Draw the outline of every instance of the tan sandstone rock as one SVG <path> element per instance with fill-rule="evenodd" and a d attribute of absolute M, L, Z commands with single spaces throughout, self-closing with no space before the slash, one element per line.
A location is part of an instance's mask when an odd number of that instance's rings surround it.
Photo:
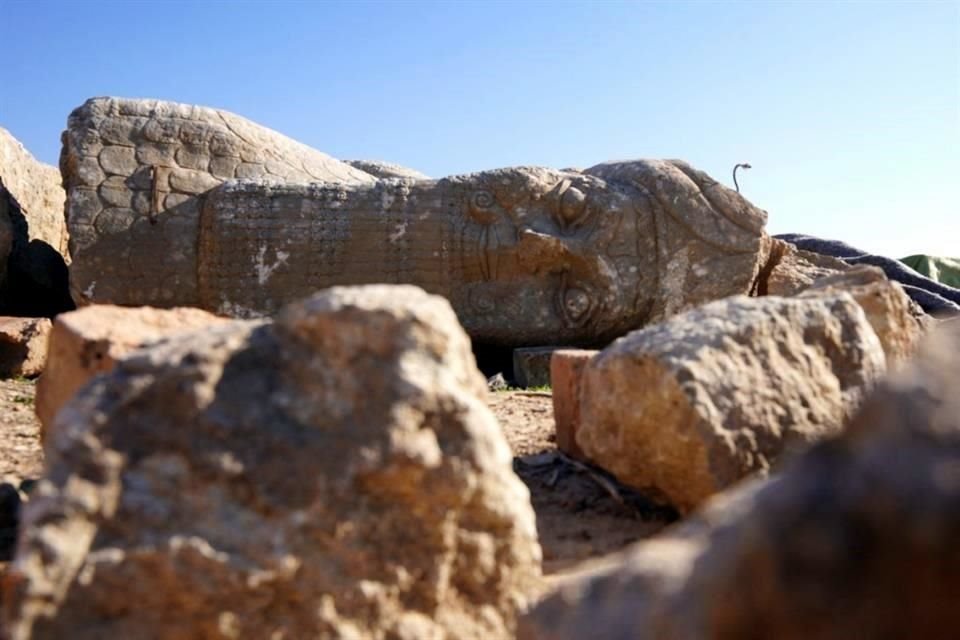
<path fill-rule="evenodd" d="M 23 516 L 24 531 L 3 597 L 11 639 L 42 638 L 279 638 L 466 639 L 513 638 L 516 611 L 539 584 L 540 551 L 528 491 L 512 471 L 510 450 L 485 401 L 485 382 L 474 363 L 471 346 L 447 302 L 411 287 L 334 288 L 285 309 L 274 322 L 236 321 L 143 348 L 121 360 L 110 374 L 95 379 L 61 412 L 47 448 L 47 475 L 37 486 Z"/>
<path fill-rule="evenodd" d="M 54 321 L 46 354 L 46 368 L 37 385 L 35 409 L 42 426 L 41 435 L 45 438 L 59 410 L 95 375 L 111 370 L 117 361 L 131 351 L 162 338 L 228 321 L 201 310 L 188 308 L 159 309 L 148 307 L 122 307 L 110 305 L 96 305 L 60 315 Z"/>
<path fill-rule="evenodd" d="M 67 237 L 64 210 L 65 193 L 61 183 L 61 177 L 57 168 L 38 161 L 6 129 L 0 128 L 0 190 L 16 200 L 29 225 L 29 238 L 43 241 L 62 254 L 66 252 Z"/>
<path fill-rule="evenodd" d="M 867 265 L 856 265 L 842 272 L 822 277 L 810 285 L 802 295 L 815 296 L 823 292 L 830 294 L 842 291 L 849 292 L 863 309 L 867 318 L 881 342 L 889 365 L 894 366 L 912 356 L 930 323 L 929 319 L 904 291 L 899 283 L 889 280 L 879 267 Z"/>
<path fill-rule="evenodd" d="M 32 377 L 38 375 L 43 369 L 47 350 L 48 338 L 51 328 L 51 320 L 43 318 L 0 317 L 0 377 L 10 377 L 19 376 Z"/>
<path fill-rule="evenodd" d="M 770 262 L 774 264 L 770 273 L 761 275 L 758 291 L 761 295 L 789 296 L 818 291 L 845 291 L 851 294 L 864 309 L 868 319 L 881 340 L 889 364 L 895 365 L 911 355 L 930 322 L 918 305 L 912 302 L 899 283 L 889 280 L 881 268 L 864 264 L 851 266 L 836 258 L 798 249 L 792 244 L 773 238 Z"/>
<path fill-rule="evenodd" d="M 713 494 L 755 472 L 766 472 L 786 450 L 799 448 L 839 430 L 856 409 L 864 392 L 885 370 L 884 352 L 862 309 L 848 293 L 813 298 L 735 297 L 715 302 L 622 337 L 591 360 L 584 370 L 581 393 L 581 423 L 576 436 L 578 445 L 589 458 L 635 488 L 660 493 L 682 512 L 687 512 Z"/>
<path fill-rule="evenodd" d="M 599 352 L 595 350 L 567 349 L 553 351 L 550 362 L 550 367 L 556 439 L 557 448 L 572 457 L 587 461 L 587 457 L 576 443 L 576 435 L 581 423 L 581 402 L 580 395 L 584 370 L 587 365 Z"/>
<path fill-rule="evenodd" d="M 64 215 L 65 194 L 57 168 L 37 161 L 7 130 L 0 128 L 0 313 L 19 315 L 51 315 L 70 307 L 65 259 L 67 240 L 67 231 Z"/>
<path fill-rule="evenodd" d="M 820 279 L 848 271 L 852 267 L 838 258 L 799 249 L 794 245 L 776 238 L 771 238 L 771 261 L 770 272 L 762 279 L 758 293 L 762 295 L 790 296 L 799 294 Z"/>
<path fill-rule="evenodd" d="M 753 483 L 713 499 L 692 520 L 582 572 L 541 603 L 522 625 L 522 640 L 636 639 L 773 638 L 788 640 L 870 638 L 951 638 L 960 624 L 956 598 L 960 590 L 960 557 L 956 543 L 960 533 L 960 330 L 955 322 L 952 330 L 936 334 L 922 349 L 922 355 L 892 377 L 866 402 L 846 433 L 836 439 L 819 444 L 769 483 Z"/>

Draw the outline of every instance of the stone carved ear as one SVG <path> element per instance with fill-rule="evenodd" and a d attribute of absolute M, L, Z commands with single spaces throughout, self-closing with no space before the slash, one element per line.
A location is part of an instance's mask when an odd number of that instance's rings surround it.
<path fill-rule="evenodd" d="M 737 193 L 725 187 L 702 172 L 694 169 L 684 162 L 675 160 L 638 160 L 600 164 L 588 169 L 583 173 L 601 178 L 610 183 L 618 183 L 640 188 L 647 192 L 670 218 L 683 227 L 694 237 L 726 253 L 746 253 L 756 251 L 758 239 L 764 235 L 767 213 L 756 207 Z"/>
<path fill-rule="evenodd" d="M 468 199 L 468 211 L 471 217 L 484 224 L 491 224 L 496 220 L 498 211 L 496 200 L 493 193 L 487 190 L 483 189 L 470 193 Z"/>

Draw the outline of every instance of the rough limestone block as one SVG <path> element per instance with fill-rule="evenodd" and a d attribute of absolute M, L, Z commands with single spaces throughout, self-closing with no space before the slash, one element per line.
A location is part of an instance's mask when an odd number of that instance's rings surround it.
<path fill-rule="evenodd" d="M 41 436 L 46 438 L 56 415 L 81 387 L 98 374 L 109 371 L 120 358 L 139 347 L 162 338 L 208 326 L 213 326 L 227 321 L 202 310 L 189 308 L 159 309 L 147 307 L 136 308 L 107 305 L 96 305 L 60 315 L 54 321 L 46 353 L 46 368 L 37 385 L 35 407 L 41 426 Z"/>
<path fill-rule="evenodd" d="M 23 533 L 2 597 L 12 638 L 345 638 L 400 639 L 428 638 L 513 639 L 516 614 L 540 585 L 541 556 L 528 490 L 513 472 L 510 448 L 486 403 L 485 381 L 475 365 L 470 343 L 447 302 L 415 288 L 383 286 L 331 289 L 285 309 L 274 322 L 236 321 L 158 343 L 128 355 L 109 374 L 95 379 L 60 413 L 46 448 L 48 475 L 38 483 L 23 515 Z"/>
<path fill-rule="evenodd" d="M 559 347 L 549 346 L 547 347 L 531 347 L 514 349 L 512 354 L 513 364 L 513 375 L 515 384 L 521 388 L 539 387 L 550 386 L 551 382 L 550 375 L 550 368 L 551 356 Z"/>
<path fill-rule="evenodd" d="M 43 370 L 51 324 L 48 318 L 26 318 L 0 317 L 0 377 L 13 377 L 17 376 L 32 377 L 40 374 Z"/>
<path fill-rule="evenodd" d="M 951 638 L 960 624 L 956 596 L 960 589 L 960 558 L 956 545 L 960 530 L 960 326 L 955 322 L 952 330 L 933 337 L 903 371 L 895 372 L 867 402 L 844 435 L 818 445 L 769 483 L 753 483 L 710 500 L 702 511 L 682 525 L 604 561 L 604 567 L 585 567 L 579 576 L 562 585 L 530 614 L 518 635 L 522 640 L 643 639 L 759 638 L 845 640 L 852 638 Z"/>
<path fill-rule="evenodd" d="M 64 213 L 65 194 L 57 168 L 37 161 L 9 132 L 0 127 L 0 313 L 19 316 L 50 316 L 73 307 L 68 288 L 67 266 L 65 261 L 67 234 Z"/>
<path fill-rule="evenodd" d="M 595 350 L 561 349 L 553 352 L 550 363 L 556 438 L 556 446 L 566 454 L 584 461 L 589 460 L 576 443 L 576 435 L 581 423 L 580 393 L 583 369 L 599 352 Z"/>
<path fill-rule="evenodd" d="M 688 512 L 711 495 L 755 472 L 767 472 L 782 453 L 840 431 L 869 387 L 886 369 L 883 348 L 858 303 L 846 292 L 808 298 L 738 297 L 717 301 L 619 339 L 590 362 L 584 369 L 581 396 L 581 423 L 576 438 L 585 455 L 630 486 L 663 494 L 680 512 Z"/>

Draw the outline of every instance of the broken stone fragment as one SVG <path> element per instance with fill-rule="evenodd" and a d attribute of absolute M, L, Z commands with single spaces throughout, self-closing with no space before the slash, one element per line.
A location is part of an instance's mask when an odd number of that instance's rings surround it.
<path fill-rule="evenodd" d="M 232 321 L 159 342 L 126 355 L 108 374 L 95 378 L 58 415 L 47 444 L 47 472 L 24 509 L 22 538 L 3 593 L 5 628 L 13 638 L 336 638 L 514 638 L 516 615 L 539 588 L 541 555 L 528 491 L 512 471 L 510 450 L 485 401 L 485 382 L 475 365 L 470 343 L 447 302 L 413 287 L 379 286 L 331 289 L 285 308 L 274 321 Z"/>
<path fill-rule="evenodd" d="M 808 288 L 819 279 L 845 272 L 850 269 L 849 265 L 837 258 L 799 249 L 786 241 L 771 238 L 772 267 L 761 283 L 758 293 L 762 295 L 788 296 L 797 295 Z"/>
<path fill-rule="evenodd" d="M 585 365 L 580 394 L 580 423 L 575 440 L 586 456 L 632 487 L 664 495 L 680 512 L 688 512 L 712 495 L 751 474 L 768 471 L 780 456 L 840 430 L 856 409 L 865 391 L 886 369 L 883 349 L 861 308 L 848 293 L 795 298 L 737 296 L 705 305 L 619 339 Z"/>
<path fill-rule="evenodd" d="M 541 387 L 550 386 L 550 368 L 551 356 L 559 347 L 531 347 L 514 349 L 512 354 L 513 364 L 513 373 L 515 384 L 521 388 Z"/>
<path fill-rule="evenodd" d="M 581 402 L 580 395 L 582 383 L 583 370 L 593 357 L 600 353 L 595 350 L 561 349 L 553 351 L 550 363 L 552 394 L 557 448 L 570 456 L 585 461 L 589 460 L 577 444 L 576 435 L 581 423 Z"/>
<path fill-rule="evenodd" d="M 57 168 L 37 161 L 8 131 L 0 127 L 0 314 L 23 316 L 50 316 L 73 307 L 69 295 L 66 257 L 67 231 L 64 216 L 65 194 Z"/>
<path fill-rule="evenodd" d="M 46 367 L 37 385 L 35 407 L 41 426 L 41 437 L 45 439 L 57 413 L 75 394 L 85 384 L 96 375 L 111 370 L 116 362 L 131 351 L 162 338 L 222 323 L 227 321 L 202 310 L 189 308 L 158 309 L 149 307 L 122 307 L 110 305 L 95 305 L 60 315 L 55 319 L 49 338 L 49 348 L 45 350 Z"/>
<path fill-rule="evenodd" d="M 43 371 L 48 345 L 48 339 L 51 329 L 51 321 L 45 318 L 0 317 L 0 377 L 35 377 Z"/>
<path fill-rule="evenodd" d="M 754 482 L 715 497 L 688 521 L 624 552 L 587 566 L 541 602 L 523 622 L 518 637 L 523 640 L 642 639 L 763 638 L 845 640 L 849 638 L 950 638 L 960 624 L 955 595 L 960 591 L 960 558 L 956 545 L 960 530 L 960 330 L 957 322 L 947 323 L 921 347 L 920 355 L 883 382 L 842 436 L 817 445 L 768 483 Z"/>

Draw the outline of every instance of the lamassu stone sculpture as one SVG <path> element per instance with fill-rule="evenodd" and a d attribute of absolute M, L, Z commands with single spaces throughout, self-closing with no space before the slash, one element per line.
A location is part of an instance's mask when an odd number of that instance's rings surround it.
<path fill-rule="evenodd" d="M 472 339 L 506 346 L 598 343 L 703 302 L 751 290 L 768 250 L 764 212 L 684 162 L 648 160 L 602 164 L 582 171 L 521 167 L 436 179 L 379 179 L 226 112 L 159 102 L 95 98 L 71 114 L 62 163 L 69 196 L 73 291 L 79 302 L 196 306 L 227 315 L 250 317 L 273 313 L 289 301 L 329 286 L 377 283 L 411 283 L 449 299 Z M 297 170 L 304 156 L 312 159 L 314 171 Z"/>

